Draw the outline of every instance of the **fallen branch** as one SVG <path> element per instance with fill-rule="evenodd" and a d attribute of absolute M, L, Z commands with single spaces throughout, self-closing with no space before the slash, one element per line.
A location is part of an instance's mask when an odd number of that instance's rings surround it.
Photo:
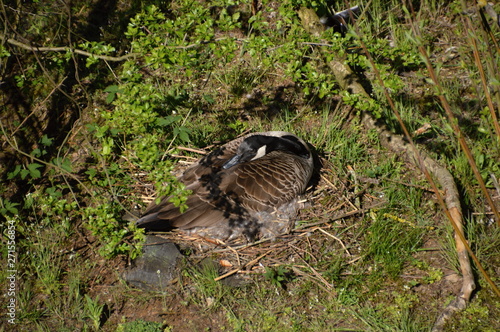
<path fill-rule="evenodd" d="M 455 230 L 455 240 L 463 278 L 463 282 L 461 292 L 457 297 L 444 311 L 438 319 L 433 330 L 437 331 L 441 330 L 445 322 L 454 311 L 462 310 L 470 299 L 472 292 L 476 287 L 469 258 L 469 253 L 475 258 L 466 241 L 463 232 L 463 224 L 460 197 L 452 175 L 447 169 L 439 164 L 424 151 L 417 149 L 412 140 L 402 121 L 400 123 L 406 135 L 407 142 L 399 135 L 395 135 L 379 122 L 369 112 L 361 112 L 361 121 L 368 129 L 372 129 L 377 132 L 381 142 L 385 147 L 399 154 L 403 154 L 407 160 L 421 169 L 433 187 L 438 199 L 442 204 L 443 209 Z M 339 59 L 333 59 L 327 63 L 334 75 L 341 88 L 367 101 L 371 99 L 352 70 Z M 317 15 L 312 9 L 301 8 L 298 13 L 304 28 L 313 35 L 319 36 L 325 28 L 320 23 Z M 444 199 L 435 185 L 430 173 L 438 181 L 445 193 Z M 392 105 L 392 100 L 387 99 Z M 398 111 L 393 107 L 395 113 Z"/>
<path fill-rule="evenodd" d="M 325 287 L 329 292 L 334 292 L 334 289 L 331 283 L 330 283 L 319 273 L 299 254 L 297 250 L 298 248 L 292 245 L 290 246 L 296 250 L 294 250 L 296 255 L 297 256 L 298 256 L 307 267 L 314 275 Z"/>
<path fill-rule="evenodd" d="M 95 54 L 82 50 L 66 46 L 58 47 L 42 47 L 32 46 L 18 41 L 13 39 L 7 38 L 2 34 L 0 34 L 0 39 L 10 44 L 29 51 L 36 52 L 71 52 L 89 57 L 92 57 L 107 61 L 120 62 L 139 55 L 136 53 L 131 53 L 121 56 L 117 57 L 105 55 L 101 55 Z"/>
<path fill-rule="evenodd" d="M 115 56 L 101 55 L 92 53 L 82 50 L 66 46 L 52 47 L 44 47 L 32 46 L 10 38 L 6 38 L 3 34 L 0 34 L 0 40 L 4 41 L 10 44 L 29 51 L 36 52 L 71 52 L 85 56 L 89 57 L 93 57 L 99 59 L 107 61 L 118 62 L 122 61 L 139 56 L 139 53 L 131 53 L 116 57 Z M 212 41 L 201 41 L 201 42 L 184 46 L 180 45 L 172 46 L 167 46 L 167 48 L 178 49 L 188 49 L 200 46 L 212 42 Z M 222 38 L 217 38 L 213 40 L 213 42 L 217 42 L 228 38 L 226 37 Z"/>

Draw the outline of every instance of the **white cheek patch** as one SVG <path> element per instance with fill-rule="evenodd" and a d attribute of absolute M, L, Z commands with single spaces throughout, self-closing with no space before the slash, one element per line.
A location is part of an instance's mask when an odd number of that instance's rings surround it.
<path fill-rule="evenodd" d="M 259 149 L 258 148 L 256 155 L 250 160 L 255 160 L 262 157 L 266 154 L 266 145 L 261 146 Z"/>

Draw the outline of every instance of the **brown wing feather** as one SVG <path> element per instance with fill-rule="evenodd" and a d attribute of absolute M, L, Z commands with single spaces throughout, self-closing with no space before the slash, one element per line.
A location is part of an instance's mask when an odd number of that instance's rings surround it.
<path fill-rule="evenodd" d="M 208 178 L 220 171 L 225 162 L 229 160 L 234 155 L 237 148 L 244 136 L 242 138 L 228 143 L 220 148 L 213 151 L 198 162 L 186 170 L 178 179 L 185 184 L 187 189 L 193 191 L 193 195 L 189 197 L 187 202 L 189 207 L 199 205 L 203 200 L 199 202 L 200 198 L 196 196 L 203 195 L 200 191 L 202 187 L 206 184 Z M 177 217 L 181 214 L 178 208 L 169 202 L 170 197 L 164 197 L 159 203 L 153 202 L 149 205 L 143 215 L 145 216 L 157 213 L 161 213 L 162 219 L 166 220 Z"/>
<path fill-rule="evenodd" d="M 272 152 L 265 156 L 250 162 L 237 165 L 234 170 L 230 170 L 222 180 L 220 187 L 226 194 L 231 193 L 240 198 L 242 205 L 249 209 L 257 211 L 272 211 L 281 205 L 290 201 L 298 195 L 303 193 L 310 177 L 300 157 L 281 152 Z"/>

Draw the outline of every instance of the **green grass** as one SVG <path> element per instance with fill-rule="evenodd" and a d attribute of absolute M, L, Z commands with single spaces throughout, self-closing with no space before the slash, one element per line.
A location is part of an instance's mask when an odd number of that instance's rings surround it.
<path fill-rule="evenodd" d="M 369 258 L 374 273 L 382 273 L 394 278 L 398 276 L 401 272 L 410 255 L 421 245 L 421 240 L 424 230 L 415 228 L 396 221 L 387 214 L 375 218 L 366 230 L 366 251 L 365 255 Z"/>
<path fill-rule="evenodd" d="M 223 305 L 225 297 L 231 297 L 228 287 L 214 280 L 218 275 L 217 266 L 210 260 L 202 261 L 200 266 L 193 266 L 184 270 L 184 276 L 191 280 L 196 290 L 189 288 L 185 290 L 191 301 L 200 307 L 205 308 L 205 310 L 217 310 Z"/>
<path fill-rule="evenodd" d="M 135 320 L 135 321 L 123 323 L 119 324 L 116 330 L 118 332 L 152 332 L 167 331 L 171 331 L 168 328 L 164 330 L 163 331 L 162 326 L 163 324 L 155 322 L 150 322 L 142 320 Z"/>

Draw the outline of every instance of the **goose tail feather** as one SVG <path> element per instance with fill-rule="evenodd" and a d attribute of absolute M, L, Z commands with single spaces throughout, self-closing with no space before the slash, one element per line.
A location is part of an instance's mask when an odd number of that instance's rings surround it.
<path fill-rule="evenodd" d="M 154 213 L 151 213 L 146 215 L 142 217 L 135 222 L 136 226 L 141 228 L 145 228 L 152 231 L 164 231 L 166 228 L 167 224 L 165 221 L 158 218 L 158 212 Z"/>

